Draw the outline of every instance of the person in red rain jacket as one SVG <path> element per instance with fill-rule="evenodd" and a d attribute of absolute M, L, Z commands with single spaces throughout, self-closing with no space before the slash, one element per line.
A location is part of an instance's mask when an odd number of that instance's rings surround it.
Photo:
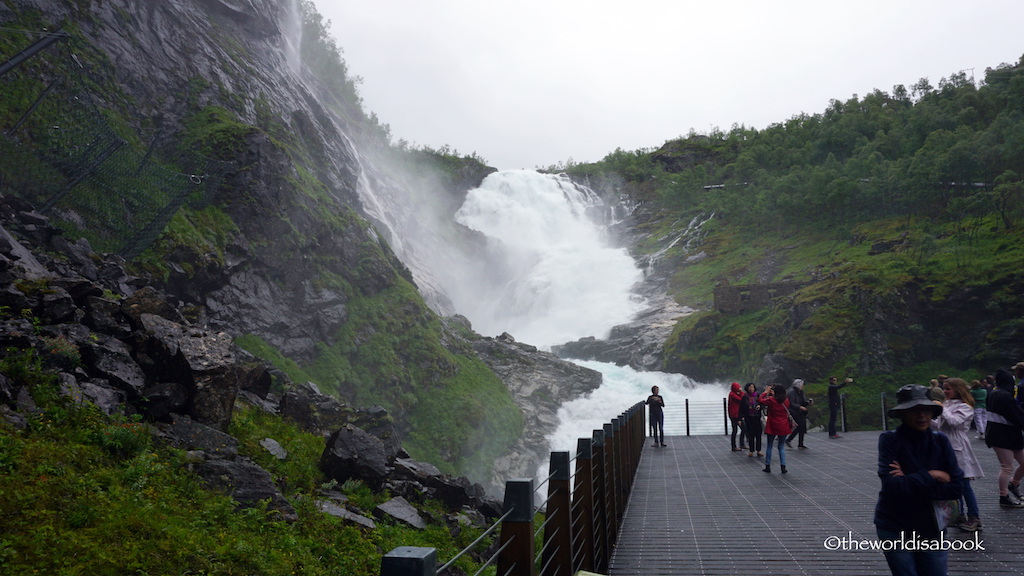
<path fill-rule="evenodd" d="M 739 383 L 733 381 L 727 401 L 728 414 L 732 425 L 731 444 L 732 451 L 741 451 L 745 449 L 745 436 L 742 431 L 743 421 L 740 415 L 740 406 L 743 400 L 743 393 Z M 737 449 L 737 435 L 739 432 L 739 446 Z"/>
<path fill-rule="evenodd" d="M 784 440 L 792 431 L 789 419 L 789 403 L 784 385 L 779 384 L 768 387 L 759 399 L 767 414 L 765 432 L 767 436 L 767 446 L 764 472 L 771 473 L 770 467 L 773 442 L 778 436 L 778 448 L 781 473 L 787 473 Z"/>

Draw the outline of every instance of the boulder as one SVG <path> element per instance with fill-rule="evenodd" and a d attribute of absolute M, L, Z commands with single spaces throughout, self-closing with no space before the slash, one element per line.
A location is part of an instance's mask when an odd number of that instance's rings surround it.
<path fill-rule="evenodd" d="M 161 436 L 169 445 L 186 451 L 201 450 L 209 459 L 227 459 L 234 458 L 238 453 L 238 440 L 228 434 L 196 421 L 186 416 L 178 416 L 171 423 L 159 426 Z"/>
<path fill-rule="evenodd" d="M 392 499 L 379 505 L 375 508 L 374 513 L 378 518 L 384 518 L 386 517 L 418 529 L 425 529 L 427 526 L 425 521 L 419 514 L 418 510 L 405 499 L 399 496 Z"/>
<path fill-rule="evenodd" d="M 380 487 L 387 478 L 388 469 L 384 446 L 378 438 L 352 425 L 347 425 L 330 436 L 320 461 L 320 467 L 327 477 L 341 483 L 353 479 L 363 481 L 375 489 Z"/>
<path fill-rule="evenodd" d="M 258 507 L 264 501 L 268 501 L 268 509 L 277 512 L 284 521 L 293 522 L 299 519 L 296 511 L 275 486 L 269 472 L 254 463 L 244 460 L 218 460 L 205 461 L 195 465 L 196 470 L 207 485 L 215 489 L 223 490 L 244 508 Z"/>

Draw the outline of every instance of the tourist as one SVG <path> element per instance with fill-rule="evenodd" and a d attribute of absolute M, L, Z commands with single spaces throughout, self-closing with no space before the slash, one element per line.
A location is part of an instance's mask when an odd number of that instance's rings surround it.
<path fill-rule="evenodd" d="M 788 408 L 789 404 L 784 385 L 777 384 L 767 388 L 760 398 L 760 402 L 767 414 L 765 430 L 767 437 L 767 445 L 764 472 L 771 473 L 771 463 L 773 442 L 778 438 L 778 446 L 780 469 L 782 474 L 787 474 L 784 439 L 792 430 Z"/>
<path fill-rule="evenodd" d="M 653 446 L 658 446 L 665 447 L 664 438 L 664 416 L 663 409 L 665 405 L 663 398 L 659 393 L 659 386 L 652 386 L 650 395 L 645 402 L 649 407 L 650 422 L 654 428 L 652 434 L 654 441 Z"/>
<path fill-rule="evenodd" d="M 907 385 L 897 391 L 897 405 L 888 412 L 889 417 L 899 418 L 902 422 L 895 430 L 881 433 L 878 442 L 877 472 L 882 484 L 875 510 L 874 521 L 879 539 L 893 543 L 882 548 L 892 575 L 943 576 L 947 574 L 947 551 L 940 549 L 907 549 L 899 543 L 921 539 L 937 539 L 946 527 L 937 520 L 936 502 L 956 500 L 961 496 L 963 472 L 959 468 L 952 445 L 944 434 L 931 430 L 932 419 L 942 414 L 943 407 L 931 399 L 929 388 L 919 385 Z"/>
<path fill-rule="evenodd" d="M 794 437 L 798 437 L 798 448 L 802 449 L 806 448 L 804 441 L 807 430 L 807 419 L 809 406 L 813 403 L 813 399 L 807 399 L 804 390 L 804 381 L 801 379 L 795 379 L 788 393 L 789 411 L 796 424 L 795 428 L 786 439 L 786 446 L 792 448 L 792 441 Z"/>
<path fill-rule="evenodd" d="M 945 381 L 943 388 L 946 396 L 942 412 L 933 422 L 936 429 L 947 436 L 953 448 L 957 462 L 963 473 L 963 501 L 966 506 L 961 506 L 961 516 L 952 524 L 965 531 L 976 531 L 981 529 L 980 514 L 976 497 L 971 486 L 971 480 L 984 477 L 984 472 L 973 451 L 969 437 L 969 428 L 974 416 L 974 399 L 968 389 L 966 382 L 959 378 L 950 378 Z"/>
<path fill-rule="evenodd" d="M 979 379 L 971 382 L 970 394 L 974 400 L 974 412 L 975 428 L 978 433 L 977 439 L 984 439 L 984 434 L 986 423 L 988 390 Z"/>
<path fill-rule="evenodd" d="M 835 375 L 829 378 L 828 392 L 829 412 L 828 434 L 830 439 L 836 439 L 841 437 L 837 433 L 836 423 L 841 401 L 839 390 L 848 385 L 853 383 L 853 379 L 848 377 L 841 383 L 838 383 L 838 379 Z"/>
<path fill-rule="evenodd" d="M 743 422 L 740 416 L 740 409 L 743 399 L 743 394 L 739 382 L 732 382 L 731 389 L 727 401 L 727 408 L 732 427 L 731 436 L 731 451 L 741 451 L 745 449 L 745 438 L 741 431 Z M 740 434 L 739 441 L 739 447 L 737 447 L 737 434 Z"/>
<path fill-rule="evenodd" d="M 943 391 L 942 384 L 946 377 L 947 376 L 939 374 L 938 378 L 930 380 L 930 386 L 929 391 L 931 399 L 941 403 L 945 400 L 945 395 Z"/>
<path fill-rule="evenodd" d="M 761 421 L 761 407 L 755 385 L 753 382 L 745 384 L 745 393 L 740 408 L 740 413 L 743 418 L 744 424 L 743 428 L 746 438 L 748 450 L 748 457 L 754 457 L 756 451 L 757 456 L 763 456 L 762 449 L 762 437 L 763 429 Z"/>
<path fill-rule="evenodd" d="M 1014 400 L 1012 393 L 1014 385 L 1013 376 L 1005 369 L 1000 368 L 994 376 L 995 386 L 987 398 L 987 421 L 985 433 L 985 444 L 994 449 L 1000 464 L 1000 473 L 998 478 L 999 498 L 999 506 L 1006 508 L 1023 508 L 1019 486 L 1024 474 L 1024 437 L 1021 432 L 1024 427 L 1024 413 Z M 1014 470 L 1014 459 L 1018 464 Z"/>
<path fill-rule="evenodd" d="M 1024 362 L 1019 362 L 1012 367 L 1012 373 L 1016 381 L 1014 393 L 1018 405 L 1024 407 L 1024 387 Z"/>

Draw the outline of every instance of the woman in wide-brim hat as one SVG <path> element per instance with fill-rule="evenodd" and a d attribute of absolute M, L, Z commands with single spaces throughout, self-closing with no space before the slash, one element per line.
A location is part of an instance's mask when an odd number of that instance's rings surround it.
<path fill-rule="evenodd" d="M 942 414 L 942 405 L 932 400 L 928 388 L 917 384 L 901 387 L 897 393 L 897 405 L 888 412 L 889 417 L 899 418 L 902 422 L 894 431 L 883 432 L 879 437 L 877 471 L 882 485 L 874 516 L 878 537 L 883 540 L 901 540 L 916 532 L 918 538 L 938 538 L 945 528 L 945 520 L 936 517 L 936 502 L 960 499 L 962 492 L 962 472 L 957 463 L 953 447 L 946 436 L 931 429 L 932 419 Z M 946 574 L 947 554 L 944 550 L 905 550 L 899 545 L 887 547 L 884 553 L 892 574 Z"/>

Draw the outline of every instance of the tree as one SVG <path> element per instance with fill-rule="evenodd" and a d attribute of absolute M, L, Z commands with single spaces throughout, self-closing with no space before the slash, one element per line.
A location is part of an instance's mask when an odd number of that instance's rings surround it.
<path fill-rule="evenodd" d="M 1019 212 L 1024 194 L 1024 185 L 1017 173 L 1008 170 L 996 178 L 996 185 L 993 192 L 996 210 L 999 214 L 1006 229 L 1013 228 L 1015 215 Z"/>

